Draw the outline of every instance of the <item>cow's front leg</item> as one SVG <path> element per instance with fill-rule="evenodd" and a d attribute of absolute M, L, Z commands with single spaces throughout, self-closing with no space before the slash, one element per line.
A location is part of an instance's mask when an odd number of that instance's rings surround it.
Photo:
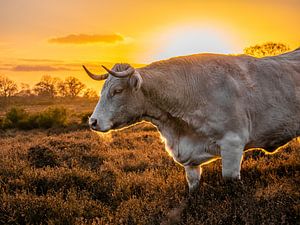
<path fill-rule="evenodd" d="M 242 160 L 243 154 L 244 144 L 242 140 L 237 134 L 231 133 L 230 133 L 223 138 L 220 144 L 221 149 L 222 167 L 222 174 L 223 178 L 228 179 L 240 179 L 241 162 Z"/>
<path fill-rule="evenodd" d="M 198 166 L 185 166 L 186 177 L 188 184 L 190 193 L 194 193 L 199 187 L 201 174 L 201 169 L 200 165 Z"/>

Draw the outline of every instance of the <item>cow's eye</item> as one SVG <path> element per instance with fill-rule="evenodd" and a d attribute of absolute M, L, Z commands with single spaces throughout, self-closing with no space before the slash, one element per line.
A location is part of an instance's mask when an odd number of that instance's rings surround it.
<path fill-rule="evenodd" d="M 113 97 L 114 95 L 122 93 L 123 89 L 117 88 L 119 89 L 115 89 L 112 94 Z"/>

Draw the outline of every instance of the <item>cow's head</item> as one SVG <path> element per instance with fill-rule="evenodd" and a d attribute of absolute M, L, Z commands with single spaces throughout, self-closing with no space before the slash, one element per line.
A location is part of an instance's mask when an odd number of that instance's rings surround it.
<path fill-rule="evenodd" d="M 101 75 L 94 75 L 83 66 L 88 75 L 95 80 L 106 80 L 102 89 L 100 99 L 95 108 L 89 120 L 89 124 L 92 129 L 97 131 L 106 132 L 110 130 L 124 127 L 134 123 L 142 116 L 144 109 L 144 96 L 140 89 L 143 81 L 141 76 L 137 70 L 136 70 L 128 64 L 117 64 L 110 70 L 103 66 L 102 67 L 109 73 Z"/>

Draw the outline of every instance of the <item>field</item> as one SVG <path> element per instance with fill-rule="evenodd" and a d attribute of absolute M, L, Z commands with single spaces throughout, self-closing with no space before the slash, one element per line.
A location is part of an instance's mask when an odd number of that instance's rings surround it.
<path fill-rule="evenodd" d="M 0 224 L 191 224 L 297 224 L 300 220 L 300 149 L 299 138 L 277 153 L 269 156 L 259 150 L 245 153 L 241 171 L 242 181 L 224 182 L 221 176 L 221 164 L 220 159 L 204 167 L 200 190 L 193 197 L 188 197 L 188 189 L 183 168 L 174 162 L 164 149 L 164 145 L 155 127 L 145 123 L 124 130 L 103 135 L 91 131 L 85 126 L 70 126 L 71 122 L 67 128 L 35 129 L 27 131 L 9 129 L 0 131 Z M 83 112 L 91 111 L 95 102 L 78 102 L 63 102 L 60 104 L 67 108 L 74 121 Z M 26 104 L 24 108 L 31 112 L 39 111 L 47 107 L 49 103 Z M 5 115 L 6 107 L 0 115 Z"/>

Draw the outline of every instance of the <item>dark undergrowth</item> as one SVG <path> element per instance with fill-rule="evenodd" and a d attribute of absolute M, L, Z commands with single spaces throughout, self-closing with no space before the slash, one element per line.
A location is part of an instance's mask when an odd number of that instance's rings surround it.
<path fill-rule="evenodd" d="M 88 112 L 79 114 L 71 114 L 66 108 L 62 107 L 49 107 L 41 111 L 37 112 L 32 112 L 30 113 L 23 108 L 13 107 L 6 112 L 5 116 L 0 117 L 0 131 L 4 132 L 11 129 L 24 130 L 40 129 L 44 129 L 64 132 L 65 131 L 83 128 L 88 128 L 88 119 L 92 112 Z"/>
<path fill-rule="evenodd" d="M 223 181 L 221 174 L 221 164 L 219 160 L 204 166 L 199 192 L 188 198 L 188 188 L 185 180 L 184 169 L 173 161 L 164 150 L 164 146 L 156 130 L 150 125 L 141 124 L 125 130 L 102 135 L 86 130 L 70 131 L 66 133 L 39 130 L 25 131 L 9 130 L 1 133 L 0 142 L 0 224 L 175 224 L 297 224 L 300 220 L 300 142 L 294 141 L 286 148 L 273 155 L 267 155 L 263 152 L 255 151 L 245 153 L 241 174 L 243 180 L 235 182 Z"/>

